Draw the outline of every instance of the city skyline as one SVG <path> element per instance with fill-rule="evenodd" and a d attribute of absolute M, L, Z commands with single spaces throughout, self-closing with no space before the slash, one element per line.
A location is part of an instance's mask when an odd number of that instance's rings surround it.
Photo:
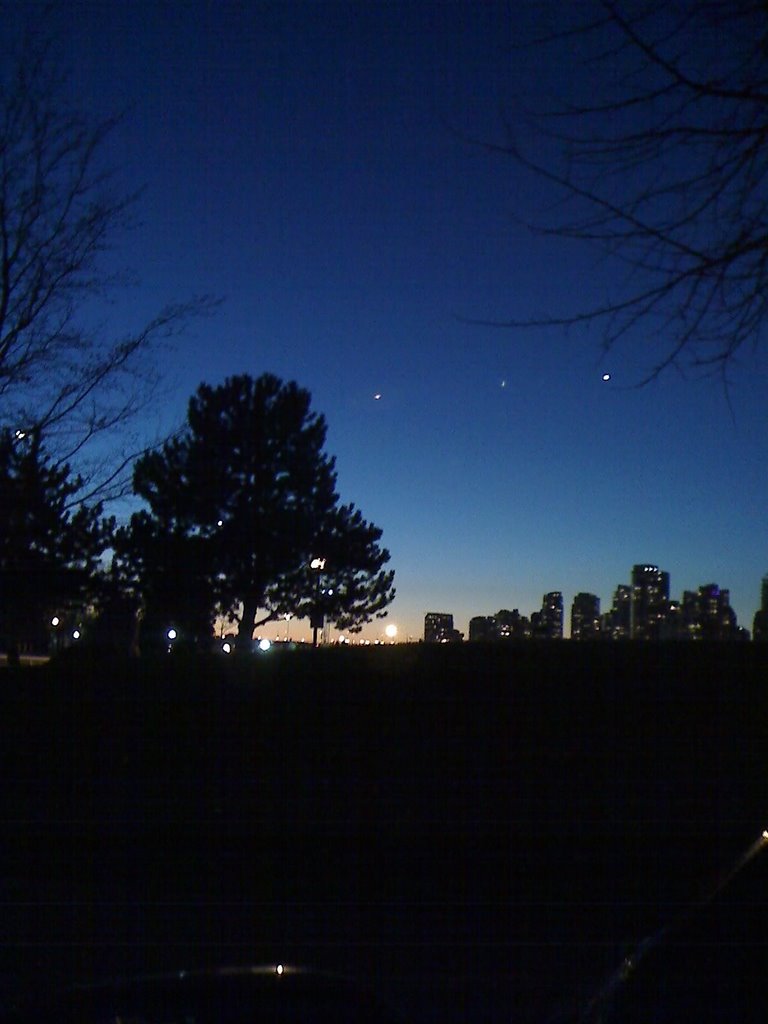
<path fill-rule="evenodd" d="M 615 604 L 618 595 L 624 590 L 631 601 L 632 591 L 632 571 L 628 581 L 618 581 L 606 596 L 581 589 L 573 593 L 569 601 L 567 592 L 551 591 L 544 594 L 538 605 L 524 610 L 509 603 L 502 605 L 494 611 L 478 610 L 471 612 L 466 620 L 445 609 L 430 609 L 423 613 L 420 627 L 412 629 L 409 623 L 395 623 L 392 615 L 362 630 L 361 636 L 372 641 L 397 642 L 434 641 L 442 628 L 453 633 L 455 640 L 471 638 L 471 624 L 474 619 L 492 619 L 499 611 L 508 610 L 523 617 L 529 621 L 543 610 L 548 598 L 558 595 L 562 602 L 562 637 L 571 638 L 573 606 L 578 598 L 596 598 L 603 618 L 607 615 L 609 598 Z M 310 642 L 312 633 L 308 620 L 297 620 L 281 618 L 259 629 L 257 635 L 280 641 L 289 638 Z M 711 587 L 728 596 L 730 605 L 731 589 L 712 580 L 682 588 L 679 600 L 672 596 L 671 574 L 650 563 L 635 563 L 633 569 L 643 568 L 656 570 L 667 577 L 668 598 L 675 605 L 683 603 L 686 595 Z M 746 620 L 736 614 L 739 628 L 747 631 L 752 639 L 754 616 L 761 610 L 768 613 L 768 572 L 761 576 L 757 587 L 758 597 L 753 613 Z M 337 642 L 339 636 L 345 636 L 355 642 L 358 637 L 347 630 L 326 630 L 329 642 Z M 224 630 L 224 619 L 218 622 L 219 631 Z M 396 632 L 387 636 L 387 629 L 394 627 Z M 627 628 L 632 631 L 631 620 Z M 430 629 L 435 634 L 428 636 Z"/>
<path fill-rule="evenodd" d="M 617 582 L 611 594 L 612 604 L 610 610 L 602 602 L 602 596 L 588 591 L 577 591 L 569 603 L 561 591 L 544 593 L 539 608 L 528 611 L 505 606 L 494 613 L 483 611 L 470 616 L 466 631 L 458 630 L 451 612 L 428 612 L 425 617 L 424 639 L 429 640 L 427 621 L 431 618 L 450 619 L 449 631 L 462 632 L 464 639 L 472 639 L 472 626 L 474 622 L 479 635 L 475 639 L 483 639 L 489 622 L 506 610 L 525 620 L 526 627 L 536 634 L 538 614 L 543 617 L 543 633 L 568 638 L 572 637 L 574 616 L 586 621 L 586 636 L 605 630 L 612 612 L 616 612 L 623 600 L 628 604 L 625 622 L 615 634 L 613 638 L 656 639 L 644 631 L 649 611 L 659 610 L 661 617 L 674 616 L 685 610 L 686 604 L 697 598 L 721 598 L 726 608 L 731 608 L 730 589 L 712 581 L 695 585 L 695 589 L 684 587 L 679 600 L 672 596 L 671 574 L 651 563 L 635 563 L 630 574 L 630 582 Z M 761 611 L 768 613 L 768 573 L 762 576 L 760 583 L 760 599 L 754 613 Z M 553 599 L 559 599 L 559 622 L 547 631 L 547 611 L 553 608 Z M 736 615 L 733 627 L 751 634 L 755 615 L 748 622 L 740 621 Z M 440 639 L 432 635 L 431 640 Z"/>
<path fill-rule="evenodd" d="M 590 54 L 580 38 L 544 54 L 524 44 L 545 32 L 558 5 L 525 3 L 277 4 L 80 3 L 52 6 L 44 19 L 73 98 L 96 119 L 126 113 L 105 146 L 118 188 L 140 192 L 135 223 L 104 260 L 130 283 L 111 305 L 84 308 L 85 321 L 107 321 L 114 338 L 151 319 L 163 304 L 201 294 L 222 297 L 217 313 L 193 324 L 162 356 L 165 394 L 155 416 L 141 424 L 150 437 L 173 429 L 183 421 L 188 399 L 202 381 L 215 384 L 234 374 L 270 372 L 307 388 L 328 423 L 327 451 L 336 457 L 339 493 L 382 529 L 398 593 L 386 619 L 373 622 L 361 634 L 376 639 L 393 622 L 402 637 L 421 635 L 426 611 L 448 609 L 466 634 L 471 616 L 513 607 L 531 615 L 547 592 L 598 594 L 605 601 L 639 558 L 664 567 L 675 581 L 722 581 L 740 621 L 750 630 L 768 557 L 765 528 L 768 367 L 760 350 L 732 363 L 726 379 L 674 370 L 638 388 L 653 359 L 654 338 L 637 331 L 608 353 L 594 328 L 501 329 L 476 324 L 555 314 L 612 293 L 619 270 L 610 260 L 566 240 L 532 234 L 521 225 L 554 201 L 540 180 L 478 142 L 505 140 L 508 131 L 535 144 L 522 110 L 545 105 L 546 96 L 571 96 Z M 37 5 L 3 4 L 3 43 L 8 51 Z"/>

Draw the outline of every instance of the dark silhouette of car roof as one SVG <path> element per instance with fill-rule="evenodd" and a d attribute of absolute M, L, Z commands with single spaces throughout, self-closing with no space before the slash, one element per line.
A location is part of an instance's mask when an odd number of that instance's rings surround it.
<path fill-rule="evenodd" d="M 368 1024 L 396 1024 L 398 1018 L 362 986 L 346 977 L 294 966 L 273 964 L 249 967 L 235 967 L 134 977 L 74 986 L 16 1006 L 0 1014 L 1 1024 L 43 1024 L 49 1020 L 58 1024 L 263 1024 L 319 1024 L 326 1021 Z"/>

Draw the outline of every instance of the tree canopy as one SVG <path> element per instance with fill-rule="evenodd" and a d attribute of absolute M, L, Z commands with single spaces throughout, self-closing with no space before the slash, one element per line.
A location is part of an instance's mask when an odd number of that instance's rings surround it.
<path fill-rule="evenodd" d="M 0 432 L 0 621 L 0 631 L 11 649 L 22 640 L 44 650 L 48 622 L 52 613 L 87 603 L 95 595 L 101 555 L 109 545 L 113 523 L 103 518 L 101 504 L 90 506 L 80 502 L 73 511 L 72 497 L 81 489 L 82 480 L 70 474 L 69 466 L 55 465 L 45 451 L 38 433 L 16 433 L 6 429 Z"/>
<path fill-rule="evenodd" d="M 275 609 L 275 617 L 286 614 L 328 621 L 340 629 L 358 633 L 362 624 L 375 617 L 382 617 L 394 596 L 394 571 L 381 571 L 390 555 L 379 547 L 382 530 L 364 519 L 360 510 L 353 504 L 334 507 L 324 518 L 312 545 L 313 557 L 303 560 L 295 572 L 285 574 L 269 591 L 269 606 Z M 311 567 L 314 560 L 318 568 Z"/>
<path fill-rule="evenodd" d="M 606 348 L 624 340 L 646 348 L 647 380 L 673 366 L 724 372 L 744 348 L 764 340 L 768 286 L 768 25 L 764 3 L 736 1 L 662 3 L 658 0 L 591 0 L 589 4 L 557 5 L 557 28 L 534 44 L 545 58 L 570 68 L 568 96 L 542 110 L 509 112 L 508 137 L 492 147 L 513 158 L 553 189 L 557 202 L 539 219 L 524 218 L 535 231 L 585 243 L 604 251 L 620 275 L 618 286 L 602 302 L 556 315 L 543 313 L 508 322 L 516 326 L 594 323 L 601 327 Z"/>
<path fill-rule="evenodd" d="M 334 459 L 325 453 L 326 424 L 323 416 L 312 411 L 309 391 L 267 373 L 255 379 L 246 375 L 231 377 L 219 386 L 201 385 L 190 401 L 186 428 L 160 448 L 141 457 L 134 468 L 134 489 L 149 508 L 135 514 L 118 542 L 137 570 L 148 608 L 156 607 L 165 614 L 186 615 L 192 629 L 205 630 L 205 616 L 240 612 L 239 641 L 248 645 L 255 627 L 286 614 L 304 615 L 314 610 L 320 596 L 326 618 L 353 630 L 384 610 L 394 597 L 393 573 L 382 570 L 390 554 L 378 544 L 382 531 L 365 521 L 354 505 L 339 505 Z M 309 564 L 316 557 L 324 559 L 321 587 Z"/>

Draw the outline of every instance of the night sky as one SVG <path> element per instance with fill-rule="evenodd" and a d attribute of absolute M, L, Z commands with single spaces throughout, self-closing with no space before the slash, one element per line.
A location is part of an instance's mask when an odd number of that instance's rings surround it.
<path fill-rule="evenodd" d="M 166 302 L 208 292 L 225 300 L 214 317 L 194 323 L 167 355 L 168 391 L 158 425 L 170 428 L 183 418 L 188 397 L 202 380 L 215 384 L 231 374 L 271 372 L 307 387 L 329 423 L 327 449 L 336 456 L 340 493 L 383 529 L 398 592 L 387 621 L 397 623 L 401 638 L 421 636 L 426 611 L 449 611 L 465 633 L 471 616 L 513 607 L 530 615 L 546 591 L 562 590 L 567 614 L 576 591 L 591 591 L 609 608 L 616 584 L 629 582 L 632 564 L 649 561 L 670 572 L 672 596 L 711 581 L 728 588 L 741 625 L 750 628 L 768 558 L 766 549 L 768 386 L 765 357 L 748 352 L 730 374 L 729 401 L 720 381 L 672 372 L 644 388 L 634 387 L 652 363 L 651 345 L 642 335 L 604 357 L 599 329 L 497 329 L 468 322 L 564 312 L 608 294 L 616 267 L 589 249 L 531 235 L 519 222 L 552 202 L 540 183 L 472 139 L 502 140 L 505 119 L 525 142 L 529 130 L 515 112 L 551 93 L 568 94 L 586 56 L 574 42 L 546 54 L 518 46 L 544 26 L 540 3 L 63 3 L 50 20 L 63 61 L 73 67 L 71 90 L 96 118 L 128 111 L 106 153 L 126 191 L 143 185 L 135 229 L 118 240 L 111 258 L 136 278 L 101 315 L 117 334 L 148 319 Z M 4 47 L 30 11 L 43 12 L 43 4 L 4 4 Z M 386 622 L 376 621 L 362 635 L 380 637 Z"/>

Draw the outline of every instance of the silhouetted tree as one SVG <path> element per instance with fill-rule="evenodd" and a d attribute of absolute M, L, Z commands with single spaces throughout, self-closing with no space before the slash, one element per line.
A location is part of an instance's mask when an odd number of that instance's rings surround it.
<path fill-rule="evenodd" d="M 569 70 L 569 97 L 559 106 L 536 112 L 523 129 L 516 114 L 509 118 L 509 139 L 494 147 L 532 171 L 567 202 L 551 204 L 548 217 L 529 226 L 542 233 L 583 241 L 604 250 L 624 274 L 614 294 L 593 306 L 559 315 L 515 319 L 510 326 L 600 323 L 606 348 L 641 335 L 650 363 L 647 380 L 673 365 L 724 371 L 744 345 L 763 341 L 768 288 L 768 21 L 765 4 L 740 0 L 687 1 L 670 4 L 655 0 L 592 0 L 591 4 L 557 5 L 558 29 L 535 45 L 546 48 L 541 56 Z M 532 126 L 540 131 L 541 146 L 519 140 Z"/>
<path fill-rule="evenodd" d="M 37 432 L 17 436 L 7 429 L 0 431 L 0 618 L 0 632 L 12 650 L 22 641 L 39 646 L 44 642 L 51 615 L 66 608 L 81 607 L 94 596 L 101 555 L 109 544 L 114 521 L 102 518 L 101 504 L 89 507 L 81 502 L 73 511 L 70 500 L 81 489 L 82 481 L 69 473 L 69 467 L 53 464 L 44 450 Z"/>
<path fill-rule="evenodd" d="M 381 571 L 390 554 L 377 545 L 382 532 L 366 522 L 353 506 L 338 506 L 334 459 L 325 454 L 326 424 L 323 416 L 311 411 L 309 392 L 266 373 L 256 380 L 246 375 L 230 378 L 217 388 L 203 384 L 189 402 L 187 427 L 180 434 L 135 464 L 134 489 L 150 508 L 133 516 L 125 541 L 132 551 L 149 602 L 163 587 L 169 607 L 174 594 L 207 595 L 207 609 L 233 613 L 240 609 L 239 646 L 249 646 L 254 628 L 286 613 L 305 614 L 317 599 L 317 579 L 308 568 L 314 556 L 327 559 L 327 613 L 332 620 L 353 627 L 380 613 L 393 597 L 392 574 Z"/>
<path fill-rule="evenodd" d="M 68 102 L 65 77 L 57 66 L 50 45 L 29 35 L 0 74 L 0 421 L 12 429 L 34 430 L 44 438 L 48 452 L 61 464 L 74 459 L 88 476 L 79 478 L 87 496 L 118 494 L 130 479 L 131 452 L 112 444 L 106 457 L 83 460 L 92 443 L 125 428 L 149 402 L 160 379 L 148 357 L 158 342 L 180 330 L 191 314 L 210 308 L 208 299 L 167 306 L 141 328 L 118 338 L 107 337 L 102 329 L 89 327 L 82 313 L 84 305 L 107 298 L 121 282 L 113 268 L 107 268 L 102 257 L 125 226 L 136 195 L 116 194 L 102 161 L 103 144 L 119 122 L 115 117 L 95 123 Z M 94 322 L 92 306 L 87 321 Z"/>
<path fill-rule="evenodd" d="M 142 604 L 134 576 L 127 560 L 121 558 L 114 552 L 109 564 L 95 578 L 95 615 L 89 624 L 86 638 L 88 647 L 97 649 L 106 654 L 115 654 L 121 656 L 138 653 L 139 647 L 138 627 Z M 119 530 L 113 535 L 112 548 L 117 547 Z"/>
<path fill-rule="evenodd" d="M 313 557 L 320 560 L 322 568 L 312 569 L 311 560 L 304 559 L 296 573 L 286 575 L 269 592 L 269 606 L 275 609 L 275 617 L 287 614 L 323 620 L 351 633 L 359 632 L 365 622 L 385 616 L 387 608 L 394 598 L 394 571 L 383 571 L 390 554 L 378 545 L 383 531 L 364 519 L 361 512 L 352 504 L 331 509 L 316 534 L 313 546 Z"/>
<path fill-rule="evenodd" d="M 132 516 L 130 527 L 118 530 L 115 537 L 115 585 L 113 589 L 113 604 L 134 607 L 141 620 L 140 643 L 143 652 L 157 650 L 167 647 L 167 633 L 170 628 L 177 630 L 179 646 L 203 646 L 212 636 L 216 602 L 214 575 L 211 570 L 211 547 L 189 521 L 176 519 L 161 521 L 143 509 Z"/>

